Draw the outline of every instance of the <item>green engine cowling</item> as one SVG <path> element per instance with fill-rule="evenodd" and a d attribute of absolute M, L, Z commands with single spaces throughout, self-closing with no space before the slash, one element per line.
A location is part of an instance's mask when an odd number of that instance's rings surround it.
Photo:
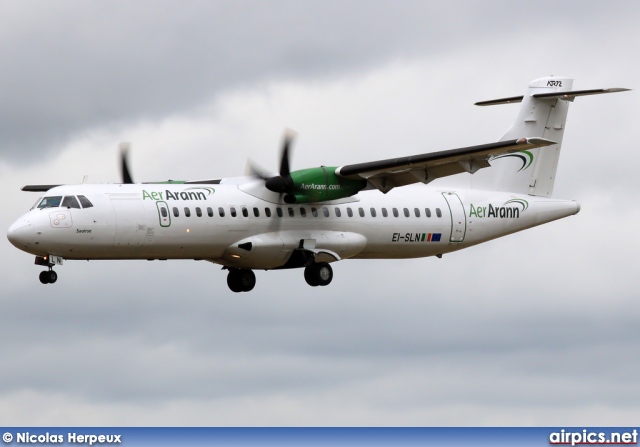
<path fill-rule="evenodd" d="M 339 199 L 355 195 L 367 185 L 367 181 L 363 179 L 349 179 L 338 177 L 335 173 L 337 167 L 324 167 L 312 168 L 294 171 L 290 173 L 293 184 L 292 188 L 288 191 L 284 198 L 285 202 L 290 203 L 303 203 L 327 201 Z"/>

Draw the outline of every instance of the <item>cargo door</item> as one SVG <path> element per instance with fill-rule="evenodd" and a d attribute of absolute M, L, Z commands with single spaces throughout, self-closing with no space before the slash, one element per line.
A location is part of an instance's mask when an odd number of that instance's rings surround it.
<path fill-rule="evenodd" d="M 142 200 L 135 195 L 124 194 L 122 195 L 112 195 L 110 198 L 115 212 L 116 228 L 114 243 L 115 246 L 139 246 L 143 245 L 146 232 L 146 225 Z"/>

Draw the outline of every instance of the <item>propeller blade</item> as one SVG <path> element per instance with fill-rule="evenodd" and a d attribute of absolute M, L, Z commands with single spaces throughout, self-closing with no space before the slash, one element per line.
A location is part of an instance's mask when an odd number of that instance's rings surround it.
<path fill-rule="evenodd" d="M 280 177 L 286 177 L 290 175 L 289 151 L 291 146 L 291 144 L 296 135 L 295 131 L 287 129 L 285 133 L 281 155 L 280 172 Z"/>
<path fill-rule="evenodd" d="M 131 147 L 131 142 L 123 142 L 119 144 L 121 159 L 121 166 L 122 184 L 130 184 L 134 183 L 128 165 L 128 154 Z"/>
<path fill-rule="evenodd" d="M 287 135 L 284 140 L 283 145 L 281 157 L 280 170 L 280 176 L 283 177 L 289 176 L 290 172 L 289 157 L 289 149 L 291 142 L 291 138 Z"/>
<path fill-rule="evenodd" d="M 252 162 L 251 160 L 247 160 L 245 171 L 245 176 L 252 176 L 261 179 L 265 181 L 272 177 L 266 170 Z"/>

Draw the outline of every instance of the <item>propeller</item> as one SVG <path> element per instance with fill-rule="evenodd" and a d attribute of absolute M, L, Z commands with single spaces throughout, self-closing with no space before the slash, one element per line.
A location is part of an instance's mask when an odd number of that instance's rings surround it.
<path fill-rule="evenodd" d="M 293 140 L 295 136 L 295 132 L 288 130 L 285 134 L 282 146 L 280 161 L 279 175 L 275 176 L 268 175 L 261 169 L 252 164 L 249 165 L 249 170 L 251 174 L 265 181 L 265 187 L 271 191 L 282 194 L 289 194 L 293 191 L 294 184 L 290 174 L 290 151 Z M 286 195 L 284 199 L 288 204 Z"/>
<path fill-rule="evenodd" d="M 129 151 L 131 147 L 131 142 L 121 142 L 119 146 L 121 159 L 121 168 L 122 184 L 130 184 L 134 183 L 128 165 L 128 157 Z"/>
<path fill-rule="evenodd" d="M 279 175 L 266 179 L 265 183 L 265 187 L 273 192 L 282 193 L 290 192 L 293 187 L 293 181 L 290 174 L 289 151 L 293 137 L 289 134 L 286 134 L 283 143 L 280 164 Z"/>

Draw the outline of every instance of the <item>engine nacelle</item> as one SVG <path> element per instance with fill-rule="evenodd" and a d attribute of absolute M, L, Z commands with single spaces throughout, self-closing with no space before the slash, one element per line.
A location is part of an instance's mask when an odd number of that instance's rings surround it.
<path fill-rule="evenodd" d="M 335 174 L 336 167 L 326 167 L 322 167 L 305 169 L 291 172 L 290 176 L 293 184 L 283 199 L 287 203 L 300 203 L 319 202 L 335 200 L 354 195 L 367 186 L 367 181 L 363 179 L 350 179 L 339 177 Z"/>

